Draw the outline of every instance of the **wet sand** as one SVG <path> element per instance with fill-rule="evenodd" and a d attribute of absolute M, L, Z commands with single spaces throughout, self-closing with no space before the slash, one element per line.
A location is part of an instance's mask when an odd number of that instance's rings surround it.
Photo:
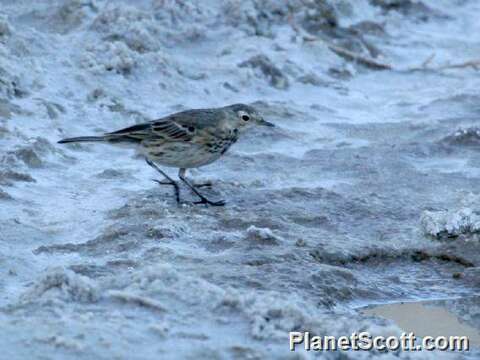
<path fill-rule="evenodd" d="M 363 329 L 378 334 L 398 334 L 398 327 L 382 319 L 355 313 L 359 305 L 464 297 L 449 308 L 475 327 L 479 303 L 467 299 L 480 288 L 480 217 L 480 129 L 480 73 L 471 67 L 444 67 L 479 57 L 479 0 L 189 0 L 0 0 L 0 323 L 2 356 L 12 359 L 31 359 L 31 353 L 50 359 L 288 359 L 288 331 L 309 330 L 313 333 L 341 336 Z M 212 181 L 213 189 L 202 189 L 209 198 L 227 200 L 224 209 L 193 205 L 177 206 L 171 190 L 150 180 L 159 176 L 130 150 L 99 144 L 57 145 L 65 137 L 102 134 L 189 108 L 217 107 L 240 102 L 251 104 L 276 128 L 258 128 L 244 134 L 220 161 L 188 173 L 194 182 Z M 348 55 L 353 53 L 392 66 L 384 72 Z M 425 354 L 398 354 L 398 358 L 425 360 Z M 184 201 L 199 200 L 182 187 Z M 343 357 L 358 360 L 359 353 L 346 353 Z M 383 353 L 371 353 L 365 356 L 385 358 Z M 175 177 L 177 169 L 163 169 Z M 436 360 L 445 354 L 430 354 Z"/>

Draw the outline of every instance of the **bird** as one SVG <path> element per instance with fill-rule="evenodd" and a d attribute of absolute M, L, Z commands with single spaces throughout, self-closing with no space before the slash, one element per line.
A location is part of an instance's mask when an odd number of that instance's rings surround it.
<path fill-rule="evenodd" d="M 186 177 L 187 169 L 196 168 L 210 164 L 222 157 L 244 132 L 258 125 L 270 127 L 275 127 L 272 123 L 265 120 L 254 107 L 240 103 L 217 108 L 192 109 L 174 113 L 158 119 L 138 124 L 98 136 L 83 136 L 63 139 L 57 142 L 61 144 L 83 142 L 102 142 L 114 145 L 128 145 L 134 147 L 145 159 L 146 163 L 157 171 L 163 176 L 164 180 L 153 180 L 162 185 L 169 185 L 173 187 L 177 204 L 181 204 L 179 183 L 171 178 L 160 166 L 178 168 L 178 177 L 200 200 L 193 203 L 215 206 L 225 206 L 225 200 L 213 201 L 197 190 L 202 187 L 211 186 L 211 183 L 201 184 L 195 184 Z"/>

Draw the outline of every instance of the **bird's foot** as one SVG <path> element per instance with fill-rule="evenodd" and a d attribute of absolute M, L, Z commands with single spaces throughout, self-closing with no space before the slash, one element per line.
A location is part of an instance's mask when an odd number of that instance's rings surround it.
<path fill-rule="evenodd" d="M 223 200 L 216 201 L 212 201 L 210 200 L 205 197 L 201 197 L 201 200 L 193 203 L 194 204 L 199 205 L 197 204 L 202 204 L 214 206 L 223 206 L 227 203 Z"/>
<path fill-rule="evenodd" d="M 165 180 L 161 181 L 156 179 L 152 179 L 152 180 L 160 185 L 169 185 L 174 187 L 175 196 L 177 204 L 180 205 L 181 205 L 180 196 L 180 189 L 178 183 L 172 180 Z"/>
<path fill-rule="evenodd" d="M 178 185 L 175 181 L 163 180 L 163 181 L 155 179 L 153 179 L 151 180 L 159 184 L 160 185 L 169 185 L 173 186 L 177 185 L 178 187 Z"/>
<path fill-rule="evenodd" d="M 172 186 L 176 189 L 179 189 L 179 185 L 176 181 L 170 180 L 162 180 L 152 179 L 152 180 L 160 185 L 168 185 Z"/>
<path fill-rule="evenodd" d="M 213 186 L 212 182 L 208 181 L 204 183 L 196 183 L 192 185 L 196 188 L 202 188 L 206 187 L 207 188 L 211 188 Z"/>

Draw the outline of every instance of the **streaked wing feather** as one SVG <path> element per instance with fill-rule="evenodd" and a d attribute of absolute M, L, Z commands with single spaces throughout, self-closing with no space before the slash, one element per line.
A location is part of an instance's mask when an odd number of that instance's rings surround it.
<path fill-rule="evenodd" d="M 172 141 L 189 141 L 193 136 L 194 131 L 190 131 L 191 126 L 178 124 L 173 117 L 167 117 L 155 121 L 139 124 L 106 134 L 106 136 L 113 140 L 119 140 L 124 139 L 129 140 L 133 139 L 140 140 L 162 138 Z"/>
<path fill-rule="evenodd" d="M 105 134 L 106 137 L 111 141 L 124 141 L 122 140 L 129 141 L 141 141 L 149 135 L 150 131 L 150 127 L 151 127 L 150 123 L 143 123 L 136 125 L 132 126 L 112 132 Z"/>
<path fill-rule="evenodd" d="M 151 127 L 151 123 L 141 123 L 143 124 L 139 124 L 122 129 L 119 130 L 114 132 L 107 133 L 106 135 L 124 135 L 133 133 L 140 132 L 147 130 Z"/>
<path fill-rule="evenodd" d="M 185 125 L 181 125 L 176 122 L 172 119 L 167 118 L 156 121 L 152 123 L 152 132 L 157 136 L 167 138 L 171 140 L 184 141 L 191 140 L 194 130 L 189 132 L 189 126 Z"/>

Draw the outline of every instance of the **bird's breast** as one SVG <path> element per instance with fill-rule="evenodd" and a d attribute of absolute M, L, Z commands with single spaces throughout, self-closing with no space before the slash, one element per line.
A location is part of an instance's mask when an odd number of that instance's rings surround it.
<path fill-rule="evenodd" d="M 209 142 L 207 144 L 208 151 L 211 153 L 218 153 L 222 156 L 238 139 L 238 129 L 233 129 L 220 136 L 214 138 Z"/>
<path fill-rule="evenodd" d="M 214 134 L 206 132 L 197 134 L 192 140 L 182 141 L 166 141 L 163 139 L 144 141 L 142 144 L 144 154 L 150 159 L 155 162 L 162 165 L 183 168 L 190 168 L 203 166 L 212 163 L 223 155 L 230 147 L 234 143 L 238 140 L 238 132 L 233 129 L 221 133 Z"/>

